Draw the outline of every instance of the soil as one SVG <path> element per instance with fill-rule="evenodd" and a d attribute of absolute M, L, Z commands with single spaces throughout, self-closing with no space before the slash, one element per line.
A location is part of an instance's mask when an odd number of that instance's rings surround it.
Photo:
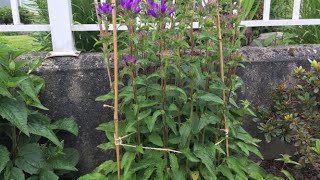
<path fill-rule="evenodd" d="M 320 180 L 320 176 L 318 176 L 319 173 L 313 168 L 305 168 L 299 169 L 295 167 L 292 165 L 287 165 L 283 166 L 283 162 L 272 160 L 265 160 L 261 162 L 260 166 L 264 168 L 267 172 L 276 176 L 282 177 L 286 179 L 284 175 L 282 174 L 281 169 L 283 168 L 289 172 L 291 173 L 295 180 Z"/>

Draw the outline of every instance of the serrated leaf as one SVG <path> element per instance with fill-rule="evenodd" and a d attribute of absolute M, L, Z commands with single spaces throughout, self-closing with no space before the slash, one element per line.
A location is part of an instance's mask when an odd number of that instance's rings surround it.
<path fill-rule="evenodd" d="M 184 177 L 182 172 L 179 170 L 179 166 L 178 159 L 175 154 L 171 153 L 169 155 L 170 165 L 173 177 L 173 179 L 178 180 L 182 180 L 186 178 Z"/>
<path fill-rule="evenodd" d="M 106 176 L 102 175 L 104 174 L 94 172 L 94 173 L 87 174 L 83 176 L 82 176 L 77 180 L 107 180 Z"/>
<path fill-rule="evenodd" d="M 199 132 L 204 128 L 210 124 L 216 124 L 220 122 L 220 118 L 217 116 L 213 114 L 203 114 L 198 122 L 194 122 L 193 120 L 193 129 L 192 129 L 194 133 L 198 133 Z"/>
<path fill-rule="evenodd" d="M 14 77 L 10 79 L 6 82 L 6 86 L 10 87 L 11 88 L 15 88 L 21 84 L 19 83 L 21 83 L 30 77 L 26 76 L 22 76 L 20 77 Z"/>
<path fill-rule="evenodd" d="M 13 98 L 11 94 L 5 86 L 5 85 L 2 84 L 0 80 L 0 95 L 11 98 Z"/>
<path fill-rule="evenodd" d="M 287 171 L 283 169 L 280 171 L 290 180 L 294 180 L 293 176 Z"/>
<path fill-rule="evenodd" d="M 211 102 L 219 104 L 224 104 L 223 100 L 218 96 L 213 94 L 208 94 L 210 93 L 203 95 L 198 98 L 206 102 Z"/>
<path fill-rule="evenodd" d="M 94 171 L 94 173 L 100 173 L 106 175 L 110 173 L 113 173 L 117 171 L 117 163 L 112 161 L 113 160 L 109 160 L 107 161 L 106 161 L 97 167 Z"/>
<path fill-rule="evenodd" d="M 114 96 L 114 94 L 111 90 L 108 94 L 99 96 L 94 100 L 97 101 L 104 102 L 109 100 L 113 100 Z"/>
<path fill-rule="evenodd" d="M 54 122 L 51 126 L 52 129 L 55 129 L 64 130 L 71 133 L 76 136 L 78 136 L 78 132 L 79 130 L 78 125 L 75 121 L 74 119 L 70 118 L 63 118 L 65 119 L 61 119 Z"/>
<path fill-rule="evenodd" d="M 219 172 L 221 172 L 223 176 L 228 178 L 230 180 L 234 180 L 234 177 L 230 169 L 224 165 L 223 164 L 218 167 Z"/>
<path fill-rule="evenodd" d="M 194 152 L 195 156 L 201 159 L 201 162 L 205 165 L 207 169 L 210 173 L 211 176 L 215 176 L 213 169 L 215 167 L 213 163 L 214 157 L 211 157 L 211 155 L 204 147 L 200 147 L 199 149 Z"/>
<path fill-rule="evenodd" d="M 160 116 L 162 114 L 161 110 L 158 110 L 154 112 L 152 116 L 153 117 L 146 118 L 145 122 L 146 122 L 149 132 L 152 132 L 154 128 L 155 123 L 159 115 Z"/>
<path fill-rule="evenodd" d="M 77 168 L 75 167 L 79 161 L 79 156 L 80 158 L 79 152 L 75 149 L 71 148 L 67 148 L 63 150 L 63 152 L 64 154 L 59 155 L 49 159 L 48 162 L 54 170 L 62 170 L 73 171 L 77 171 Z"/>
<path fill-rule="evenodd" d="M 179 93 L 174 97 L 177 97 L 181 99 L 185 102 L 186 102 L 188 97 L 187 96 L 184 90 L 180 88 L 175 86 L 168 85 L 166 86 L 166 90 L 168 93 L 173 92 Z"/>
<path fill-rule="evenodd" d="M 6 147 L 1 145 L 0 146 L 0 174 L 6 166 L 6 165 L 10 160 L 10 153 Z"/>
<path fill-rule="evenodd" d="M 121 168 L 125 170 L 123 172 L 124 179 L 130 179 L 132 174 L 135 172 L 130 172 L 132 162 L 133 163 L 135 159 L 135 153 L 130 152 L 126 152 L 122 157 L 121 162 Z"/>
<path fill-rule="evenodd" d="M 180 144 L 183 148 L 186 145 L 188 138 L 191 133 L 191 128 L 189 123 L 187 122 L 186 122 L 181 125 L 183 126 L 181 126 L 179 131 L 181 136 L 181 144 Z"/>
<path fill-rule="evenodd" d="M 261 174 L 260 174 L 257 172 L 250 172 L 249 176 L 253 179 L 256 180 L 264 180 L 264 179 Z"/>
<path fill-rule="evenodd" d="M 7 179 L 12 180 L 25 180 L 25 176 L 22 170 L 18 168 L 14 167 L 10 170 L 9 178 Z"/>
<path fill-rule="evenodd" d="M 38 174 L 40 170 L 46 166 L 47 165 L 46 162 L 44 155 L 39 145 L 37 144 L 26 144 L 18 149 L 18 152 L 17 157 L 15 161 L 15 163 L 17 166 L 18 167 L 24 171 L 32 175 L 34 174 Z"/>
<path fill-rule="evenodd" d="M 115 149 L 115 144 L 112 142 L 107 142 L 109 143 L 104 143 L 97 146 L 99 148 L 106 151 L 106 150 Z"/>
<path fill-rule="evenodd" d="M 156 133 L 152 133 L 148 138 L 150 142 L 158 146 L 163 146 L 163 142 L 161 136 L 160 135 Z"/>
<path fill-rule="evenodd" d="M 236 157 L 229 157 L 226 161 L 229 168 L 233 170 L 233 171 L 237 173 L 235 174 L 240 177 L 244 178 L 246 177 L 245 172 L 245 168 L 241 166 L 243 165 L 241 163 Z"/>
<path fill-rule="evenodd" d="M 40 118 L 42 117 L 37 115 L 38 114 L 33 114 L 28 117 L 28 128 L 30 133 L 33 134 L 44 137 L 48 139 L 56 145 L 61 148 L 63 147 L 61 142 L 60 142 L 58 138 L 51 128 L 49 123 L 44 119 Z"/>
<path fill-rule="evenodd" d="M 19 87 L 23 93 L 29 97 L 33 100 L 33 101 L 34 102 L 29 104 L 33 106 L 44 110 L 48 110 L 48 108 L 44 107 L 41 103 L 38 97 L 37 91 L 33 85 L 32 81 L 30 79 L 26 79 L 28 80 L 25 80 L 19 84 Z"/>
<path fill-rule="evenodd" d="M 28 110 L 24 103 L 20 99 L 16 100 L 15 100 L 8 98 L 3 98 L 1 99 L 0 100 L 0 116 L 5 119 L 12 123 L 14 125 L 25 134 L 28 136 L 29 136 L 29 132 L 27 124 Z"/>
<path fill-rule="evenodd" d="M 60 178 L 52 171 L 46 170 L 48 171 L 41 171 L 39 175 L 39 180 L 57 180 Z"/>
<path fill-rule="evenodd" d="M 149 168 L 145 170 L 143 176 L 142 178 L 141 176 L 142 180 L 149 180 L 151 176 L 155 170 L 155 168 Z"/>
<path fill-rule="evenodd" d="M 197 162 L 201 162 L 200 161 L 191 151 L 190 153 L 190 149 L 185 149 L 187 150 L 183 150 L 182 153 L 186 156 L 189 161 L 197 163 Z"/>

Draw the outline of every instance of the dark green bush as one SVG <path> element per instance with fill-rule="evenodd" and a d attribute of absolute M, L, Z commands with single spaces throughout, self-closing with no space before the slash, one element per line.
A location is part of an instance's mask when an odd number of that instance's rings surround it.
<path fill-rule="evenodd" d="M 256 120 L 258 123 L 258 127 L 265 135 L 266 140 L 269 142 L 275 137 L 281 138 L 283 140 L 292 144 L 296 147 L 296 154 L 299 158 L 299 163 L 303 165 L 312 165 L 315 167 L 319 167 L 320 163 L 319 155 L 313 150 L 316 145 L 316 140 L 320 138 L 320 125 L 319 121 L 320 117 L 320 63 L 314 60 L 310 60 L 312 70 L 308 71 L 301 67 L 296 68 L 294 71 L 295 83 L 293 84 L 283 83 L 274 90 L 272 94 L 273 103 L 269 109 L 261 109 Z M 320 147 L 318 144 L 319 149 L 320 151 Z"/>
<path fill-rule="evenodd" d="M 12 24 L 13 22 L 11 8 L 6 6 L 2 7 L 0 7 L 0 24 Z M 32 17 L 33 15 L 27 8 L 23 7 L 19 7 L 20 17 L 22 23 L 25 24 L 31 24 L 32 22 Z"/>

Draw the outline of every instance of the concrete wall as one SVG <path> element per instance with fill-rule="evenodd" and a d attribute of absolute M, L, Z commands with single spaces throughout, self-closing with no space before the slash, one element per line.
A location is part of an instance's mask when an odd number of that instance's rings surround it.
<path fill-rule="evenodd" d="M 79 165 L 80 174 L 84 174 L 89 172 L 95 168 L 100 163 L 113 156 L 113 152 L 102 152 L 95 147 L 105 140 L 104 134 L 94 129 L 102 122 L 113 119 L 112 109 L 103 108 L 101 103 L 95 102 L 96 97 L 107 92 L 108 84 L 105 71 L 102 62 L 102 55 L 89 53 L 87 54 L 81 54 L 78 58 L 66 57 L 44 59 L 44 65 L 39 69 L 39 73 L 46 81 L 46 89 L 42 94 L 42 102 L 51 110 L 47 113 L 53 118 L 70 117 L 74 117 L 80 125 L 80 133 L 78 138 L 69 135 L 65 135 L 66 145 L 75 147 L 80 151 L 81 157 Z M 246 84 L 246 90 L 242 96 L 252 102 L 255 107 L 259 105 L 267 105 L 270 101 L 270 95 L 272 87 L 285 80 L 290 80 L 290 75 L 294 67 L 301 65 L 308 66 L 307 58 L 314 58 L 319 59 L 320 51 L 320 45 L 301 45 L 299 46 L 273 47 L 268 48 L 246 47 L 241 49 L 242 54 L 246 57 L 249 62 L 245 69 L 239 69 L 238 74 L 243 77 Z M 267 159 L 277 157 L 280 153 L 291 152 L 292 148 L 277 140 L 273 145 L 267 145 L 261 142 L 261 150 Z M 256 126 L 251 120 L 247 120 L 244 126 L 255 136 L 261 137 L 256 130 Z M 34 54 L 33 57 L 39 57 L 43 58 L 45 54 Z"/>

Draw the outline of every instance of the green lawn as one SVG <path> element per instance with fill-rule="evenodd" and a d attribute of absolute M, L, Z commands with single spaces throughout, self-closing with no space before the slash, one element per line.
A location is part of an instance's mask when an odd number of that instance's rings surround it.
<path fill-rule="evenodd" d="M 26 53 L 37 52 L 38 52 L 41 47 L 39 43 L 35 42 L 35 40 L 33 37 L 26 35 L 11 35 L 13 36 L 5 35 L 1 35 L 0 33 L 0 44 L 5 44 L 12 48 L 14 48 Z"/>

